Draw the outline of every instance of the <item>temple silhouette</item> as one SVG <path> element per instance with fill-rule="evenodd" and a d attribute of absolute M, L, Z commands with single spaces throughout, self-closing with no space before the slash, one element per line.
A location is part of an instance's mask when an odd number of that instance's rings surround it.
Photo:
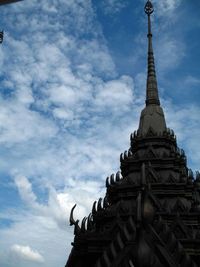
<path fill-rule="evenodd" d="M 74 226 L 74 238 L 73 247 L 65 267 L 187 267 L 200 267 L 200 175 L 198 171 L 195 178 L 192 171 L 188 169 L 185 152 L 177 146 L 176 137 L 173 130 L 167 128 L 164 113 L 160 103 L 157 84 L 152 43 L 151 16 L 153 12 L 153 4 L 148 0 L 144 8 L 148 18 L 148 63 L 146 93 L 146 105 L 141 113 L 139 127 L 130 137 L 130 148 L 120 156 L 121 172 L 106 178 L 106 193 L 105 198 L 94 202 L 92 210 L 88 217 L 83 218 L 81 223 L 74 219 L 73 213 L 75 206 L 71 209 L 70 224 Z"/>

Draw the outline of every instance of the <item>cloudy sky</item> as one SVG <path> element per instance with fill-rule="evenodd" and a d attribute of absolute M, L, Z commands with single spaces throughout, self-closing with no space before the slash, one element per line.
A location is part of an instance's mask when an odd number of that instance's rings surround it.
<path fill-rule="evenodd" d="M 43 267 L 64 266 L 70 251 L 70 244 L 73 239 L 73 230 L 69 226 L 68 217 L 72 206 L 77 202 L 76 218 L 80 218 L 90 211 L 93 201 L 104 195 L 105 177 L 119 170 L 119 154 L 129 147 L 129 134 L 137 129 L 140 111 L 144 106 L 146 74 L 147 22 L 143 9 L 145 0 L 24 0 L 23 2 L 1 7 L 0 27 L 5 31 L 4 42 L 0 47 L 0 267 Z M 165 113 L 168 127 L 174 129 L 177 136 L 179 146 L 185 150 L 188 158 L 188 164 L 194 171 L 200 169 L 200 151 L 199 147 L 200 129 L 200 48 L 200 0 L 154 0 L 155 10 L 153 17 L 154 46 L 157 72 L 161 100 Z"/>

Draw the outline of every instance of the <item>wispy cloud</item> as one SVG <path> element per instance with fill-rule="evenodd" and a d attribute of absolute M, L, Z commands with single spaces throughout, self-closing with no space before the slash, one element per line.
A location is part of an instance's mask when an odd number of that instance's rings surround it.
<path fill-rule="evenodd" d="M 105 14 L 111 14 L 109 15 L 114 14 L 120 12 L 121 10 L 127 6 L 128 2 L 127 0 L 123 1 L 121 0 L 103 0 L 102 5 L 103 11 L 104 9 Z"/>
<path fill-rule="evenodd" d="M 197 87 L 200 83 L 200 79 L 196 77 L 189 75 L 185 78 L 185 81 L 184 81 L 186 84 L 191 86 L 192 85 L 196 85 Z"/>
<path fill-rule="evenodd" d="M 185 46 L 183 42 L 178 41 L 172 37 L 171 38 L 167 36 L 168 37 L 165 36 L 164 38 L 160 38 L 155 48 L 156 48 L 156 52 L 158 65 L 157 65 L 159 72 L 165 73 L 170 70 L 171 71 L 176 68 L 180 65 L 185 55 Z"/>
<path fill-rule="evenodd" d="M 170 13 L 175 11 L 180 5 L 182 1 L 183 0 L 156 0 L 152 2 L 155 4 L 157 13 L 161 15 L 170 15 Z"/>
<path fill-rule="evenodd" d="M 30 183 L 26 177 L 24 176 L 17 175 L 15 178 L 15 183 L 19 191 L 19 193 L 22 199 L 26 202 L 30 204 L 34 204 L 36 200 L 36 197 L 32 190 L 32 187 Z"/>
<path fill-rule="evenodd" d="M 11 251 L 18 259 L 18 257 L 24 260 L 33 261 L 33 262 L 42 263 L 44 262 L 44 259 L 41 254 L 37 251 L 32 249 L 28 246 L 23 246 L 16 244 L 11 247 Z M 17 260 L 16 263 L 17 265 Z"/>

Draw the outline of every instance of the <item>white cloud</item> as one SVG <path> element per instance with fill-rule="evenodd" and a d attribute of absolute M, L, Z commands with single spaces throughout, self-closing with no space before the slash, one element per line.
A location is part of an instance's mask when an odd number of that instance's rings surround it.
<path fill-rule="evenodd" d="M 117 80 L 113 80 L 97 85 L 96 90 L 97 93 L 95 97 L 95 107 L 97 106 L 96 105 L 102 109 L 104 107 L 108 109 L 109 111 L 114 110 L 117 112 L 123 112 L 129 109 L 133 101 L 133 81 L 130 77 L 126 76 L 122 76 Z"/>
<path fill-rule="evenodd" d="M 46 204 L 39 204 L 33 195 L 31 182 L 24 178 L 19 178 L 18 185 L 21 189 L 21 196 L 26 205 L 31 201 L 36 204 L 29 206 L 29 210 L 21 212 L 11 210 L 3 214 L 3 218 L 11 219 L 15 221 L 9 229 L 0 229 L 1 235 L 0 245 L 4 248 L 12 246 L 12 255 L 8 254 L 5 249 L 0 252 L 0 264 L 9 263 L 9 266 L 15 266 L 17 261 L 22 266 L 26 266 L 24 260 L 38 261 L 41 259 L 37 255 L 37 251 L 31 249 L 31 252 L 25 244 L 31 243 L 33 247 L 37 247 L 38 251 L 42 252 L 42 258 L 45 259 L 45 266 L 54 267 L 56 263 L 64 267 L 70 248 L 70 244 L 72 240 L 72 235 L 73 227 L 69 228 L 69 216 L 72 206 L 77 202 L 77 207 L 75 211 L 75 218 L 80 220 L 90 212 L 93 202 L 97 196 L 103 196 L 102 191 L 100 188 L 101 184 L 100 182 L 80 180 L 80 182 L 71 178 L 67 187 L 61 191 L 57 191 L 52 187 L 49 188 L 48 196 L 48 200 Z M 13 242 L 16 244 L 23 244 L 21 245 L 13 246 Z M 28 266 L 38 266 L 32 263 Z M 30 197 L 26 196 L 29 192 Z"/>
<path fill-rule="evenodd" d="M 181 62 L 185 55 L 185 48 L 184 44 L 172 38 L 166 37 L 162 38 L 160 38 L 157 44 L 156 49 L 157 60 L 158 64 L 157 64 L 159 72 L 165 72 L 166 74 L 166 71 L 171 70 L 177 67 Z"/>
<path fill-rule="evenodd" d="M 21 88 L 18 97 L 21 97 L 20 104 L 17 99 L 11 100 L 0 100 L 0 129 L 1 133 L 0 138 L 0 142 L 6 144 L 6 143 L 10 145 L 12 144 L 29 141 L 35 139 L 42 138 L 46 138 L 55 135 L 57 131 L 57 127 L 50 120 L 45 118 L 41 116 L 38 112 L 32 111 L 24 104 L 28 102 L 29 94 L 27 89 L 25 94 L 24 89 L 25 88 Z M 40 126 L 43 125 L 43 127 Z"/>
<path fill-rule="evenodd" d="M 200 83 L 200 79 L 191 75 L 188 75 L 185 79 L 185 81 L 184 81 L 187 85 L 191 86 L 192 85 L 199 85 Z"/>
<path fill-rule="evenodd" d="M 54 116 L 59 119 L 68 120 L 73 120 L 74 116 L 74 115 L 73 111 L 67 110 L 64 108 L 55 108 L 53 111 Z"/>
<path fill-rule="evenodd" d="M 66 188 L 60 191 L 55 189 L 52 185 L 46 185 L 48 192 L 48 198 L 46 203 L 39 203 L 36 195 L 33 191 L 32 185 L 30 181 L 25 177 L 19 174 L 14 177 L 15 184 L 19 192 L 20 196 L 24 203 L 24 204 L 29 206 L 35 216 L 43 217 L 45 221 L 49 218 L 53 219 L 56 225 L 64 229 L 66 225 L 66 221 L 69 217 L 70 212 L 75 203 L 77 204 L 76 214 L 79 220 L 90 213 L 91 208 L 96 196 L 100 197 L 99 195 L 103 196 L 104 190 L 105 188 L 101 189 L 102 184 L 100 181 L 86 180 L 81 179 L 79 180 L 68 177 L 68 183 L 66 183 Z M 83 200 L 84 198 L 84 204 Z"/>
<path fill-rule="evenodd" d="M 102 5 L 105 13 L 108 14 L 112 14 L 120 12 L 121 10 L 127 6 L 128 2 L 125 0 L 124 1 L 120 0 L 103 0 L 103 1 Z"/>
<path fill-rule="evenodd" d="M 41 266 L 55 267 L 56 265 L 60 266 L 64 266 L 66 262 L 68 254 L 70 250 L 73 236 L 73 229 L 69 227 L 69 224 L 66 220 L 65 228 L 58 228 L 54 220 L 50 217 L 41 216 L 37 215 L 33 211 L 29 212 L 22 212 L 14 215 L 13 212 L 9 215 L 16 220 L 14 224 L 8 229 L 1 229 L 0 232 L 1 236 L 0 243 L 1 248 L 0 255 L 0 266 L 6 266 L 13 267 L 17 265 L 21 267 L 26 267 L 27 265 L 30 267 L 37 267 L 39 264 L 39 262 L 27 260 L 21 258 L 10 250 L 13 244 L 20 244 L 20 246 L 30 246 L 32 251 L 38 251 L 39 254 L 43 256 L 44 262 L 41 262 Z"/>
<path fill-rule="evenodd" d="M 167 12 L 175 9 L 180 5 L 181 1 L 182 0 L 164 0 L 162 1 L 158 1 L 159 5 L 159 8 L 163 10 L 165 12 Z"/>
<path fill-rule="evenodd" d="M 15 179 L 15 183 L 19 191 L 19 193 L 22 199 L 27 203 L 33 205 L 35 202 L 37 198 L 36 197 L 32 190 L 32 186 L 28 179 L 24 176 L 18 175 L 16 175 Z"/>
<path fill-rule="evenodd" d="M 156 12 L 160 15 L 165 15 L 170 16 L 172 12 L 174 12 L 180 5 L 182 1 L 183 0 L 157 0 L 153 1 L 153 5 L 154 3 L 156 7 Z"/>
<path fill-rule="evenodd" d="M 44 262 L 44 258 L 42 256 L 38 251 L 34 250 L 28 246 L 24 246 L 16 244 L 11 247 L 11 252 L 13 253 L 20 258 L 24 259 L 25 260 L 31 261 L 39 263 L 43 263 Z"/>

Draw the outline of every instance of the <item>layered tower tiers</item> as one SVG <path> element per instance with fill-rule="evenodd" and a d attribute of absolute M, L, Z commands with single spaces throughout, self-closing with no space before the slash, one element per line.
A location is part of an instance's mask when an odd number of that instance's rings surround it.
<path fill-rule="evenodd" d="M 65 267 L 175 267 L 179 266 L 190 267 L 200 267 L 200 175 L 197 171 L 196 178 L 187 167 L 186 155 L 183 150 L 178 148 L 174 132 L 166 127 L 165 117 L 159 99 L 153 53 L 151 23 L 150 15 L 153 11 L 152 3 L 148 0 L 145 9 L 148 18 L 148 63 L 146 97 L 146 106 L 142 111 L 138 130 L 131 134 L 130 148 L 120 155 L 121 171 L 106 178 L 106 197 L 94 202 L 91 212 L 87 218 L 83 218 L 81 223 L 73 217 L 74 206 L 71 211 L 70 224 L 74 226 L 74 239 L 72 251 Z"/>

